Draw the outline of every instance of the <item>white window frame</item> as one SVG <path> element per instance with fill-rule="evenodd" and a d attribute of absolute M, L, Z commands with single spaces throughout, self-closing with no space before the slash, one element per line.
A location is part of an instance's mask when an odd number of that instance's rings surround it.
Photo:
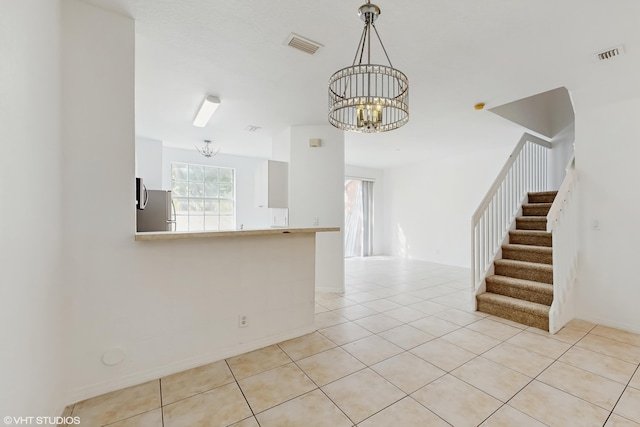
<path fill-rule="evenodd" d="M 171 162 L 170 171 L 172 194 L 172 198 L 176 207 L 176 231 L 219 231 L 232 230 L 236 228 L 236 207 L 237 203 L 236 180 L 236 172 L 234 168 L 179 162 Z M 220 171 L 231 171 L 231 197 L 221 197 L 220 188 Z M 186 167 L 187 171 L 187 179 L 177 179 L 174 173 L 174 167 Z M 202 181 L 191 178 L 191 168 L 202 168 Z M 206 178 L 207 174 L 214 170 L 217 177 L 217 182 L 209 181 L 210 186 L 208 190 Z M 221 202 L 231 203 L 231 214 L 222 213 Z M 207 194 L 207 190 L 216 192 L 215 197 Z M 178 189 L 179 184 L 183 184 L 183 190 Z M 228 218 L 223 225 L 221 218 Z M 202 185 L 201 189 L 192 186 L 198 186 Z M 184 187 L 186 183 L 186 197 Z"/>

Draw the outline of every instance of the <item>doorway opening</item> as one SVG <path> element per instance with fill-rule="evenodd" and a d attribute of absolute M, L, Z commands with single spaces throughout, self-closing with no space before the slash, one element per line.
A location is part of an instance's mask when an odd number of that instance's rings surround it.
<path fill-rule="evenodd" d="M 345 185 L 345 257 L 362 257 L 371 256 L 373 251 L 373 181 L 354 178 L 345 178 Z"/>

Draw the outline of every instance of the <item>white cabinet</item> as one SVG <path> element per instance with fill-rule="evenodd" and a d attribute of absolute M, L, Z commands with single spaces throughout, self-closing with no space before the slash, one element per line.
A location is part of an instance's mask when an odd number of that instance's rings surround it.
<path fill-rule="evenodd" d="M 288 208 L 288 163 L 279 161 L 267 160 L 258 166 L 255 173 L 256 197 L 256 202 L 258 207 L 275 208 Z"/>

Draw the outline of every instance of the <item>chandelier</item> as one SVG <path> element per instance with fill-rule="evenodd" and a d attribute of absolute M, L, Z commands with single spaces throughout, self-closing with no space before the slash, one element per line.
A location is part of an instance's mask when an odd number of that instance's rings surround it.
<path fill-rule="evenodd" d="M 408 98 L 409 83 L 406 75 L 393 67 L 374 23 L 381 12 L 380 8 L 369 1 L 358 9 L 358 14 L 364 22 L 364 28 L 354 58 L 352 66 L 341 69 L 332 75 L 329 80 L 329 122 L 339 130 L 367 133 L 378 133 L 396 129 L 407 123 L 409 119 Z M 371 48 L 372 28 L 390 66 L 371 64 Z M 362 63 L 366 53 L 366 62 Z"/>
<path fill-rule="evenodd" d="M 213 150 L 211 147 L 212 140 L 204 140 L 205 146 L 201 148 L 196 146 L 196 150 L 205 157 L 209 158 L 218 154 L 220 150 L 221 149 Z"/>

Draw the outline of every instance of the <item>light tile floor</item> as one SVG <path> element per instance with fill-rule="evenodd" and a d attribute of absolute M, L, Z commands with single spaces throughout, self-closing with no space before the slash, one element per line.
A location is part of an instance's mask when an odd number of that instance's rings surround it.
<path fill-rule="evenodd" d="M 68 408 L 67 413 L 81 418 L 83 426 L 145 427 L 235 426 L 246 427 L 327 426 L 331 427 L 444 426 L 640 426 L 640 336 L 575 319 L 556 335 L 469 310 L 469 270 L 424 262 L 375 257 L 346 259 L 346 289 L 344 294 L 318 293 L 316 297 L 316 333 L 82 402 Z"/>

